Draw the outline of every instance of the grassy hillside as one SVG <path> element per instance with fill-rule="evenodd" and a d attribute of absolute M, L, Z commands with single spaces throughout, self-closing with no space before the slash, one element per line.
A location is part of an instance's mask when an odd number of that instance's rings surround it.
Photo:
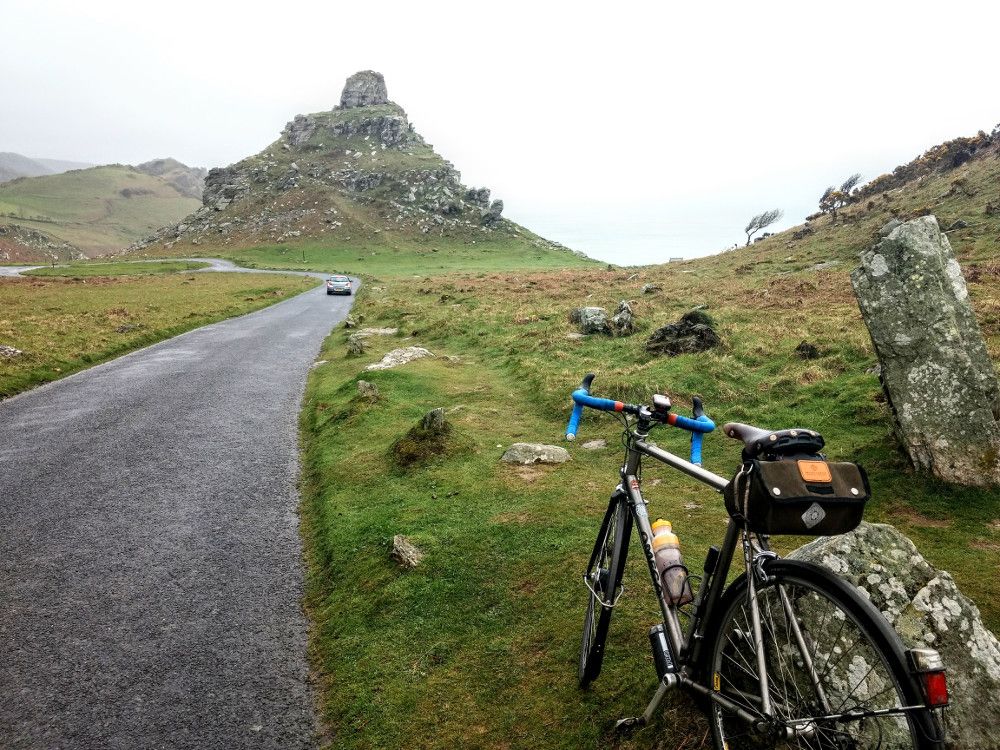
<path fill-rule="evenodd" d="M 1000 358 L 1000 220 L 987 205 L 998 198 L 1000 166 L 992 149 L 959 166 L 933 171 L 862 202 L 751 246 L 714 257 L 654 268 L 476 272 L 428 268 L 423 274 L 373 274 L 355 307 L 363 326 L 398 327 L 398 335 L 370 337 L 363 357 L 346 356 L 347 329 L 331 335 L 310 378 L 302 419 L 304 442 L 304 532 L 311 565 L 307 600 L 316 625 L 312 654 L 324 678 L 323 706 L 335 747 L 490 747 L 707 747 L 707 727 L 687 698 L 671 695 L 654 726 L 618 742 L 609 733 L 615 719 L 641 710 L 656 684 L 645 631 L 658 618 L 638 556 L 632 555 L 624 599 L 617 609 L 604 674 L 588 693 L 575 688 L 575 665 L 586 593 L 579 580 L 620 462 L 619 427 L 611 418 L 587 414 L 580 438 L 605 438 L 609 447 L 593 452 L 571 445 L 572 463 L 516 470 L 499 463 L 503 448 L 515 441 L 560 442 L 569 409 L 569 394 L 585 371 L 597 372 L 596 393 L 633 402 L 668 392 L 682 413 L 699 393 L 715 421 L 739 420 L 771 427 L 805 425 L 825 434 L 830 456 L 863 462 L 876 490 L 867 518 L 896 524 L 933 563 L 951 572 L 995 632 L 1000 625 L 1000 493 L 951 486 L 914 473 L 897 445 L 877 378 L 870 371 L 876 361 L 848 281 L 857 256 L 885 221 L 935 211 L 944 227 L 961 218 L 969 227 L 951 232 L 992 357 Z M 646 484 L 652 512 L 674 521 L 689 561 L 697 561 L 721 535 L 726 517 L 720 497 L 667 470 L 647 466 Z M 724 344 L 716 350 L 672 358 L 653 357 L 643 347 L 650 332 L 697 305 L 706 305 Z M 391 447 L 426 411 L 445 406 L 452 425 L 451 441 L 423 463 L 403 470 L 392 460 Z M 612 308 L 621 299 L 633 299 L 640 330 L 630 338 L 575 337 L 567 312 L 584 304 Z M 403 345 L 426 345 L 436 356 L 391 371 L 365 372 L 385 351 Z M 387 556 L 390 540 L 397 532 L 410 536 L 428 555 L 420 568 L 402 573 Z M 717 432 L 706 440 L 706 466 L 721 474 L 733 472 L 740 446 Z M 685 434 L 663 429 L 655 439 L 670 450 L 685 451 Z M 383 397 L 374 404 L 357 396 L 356 381 L 376 382 Z M 802 360 L 793 351 L 805 339 L 820 349 L 819 359 Z M 786 551 L 802 540 L 781 539 Z"/>
<path fill-rule="evenodd" d="M 44 233 L 58 242 L 68 243 L 89 255 L 99 254 L 126 246 L 141 236 L 188 213 L 199 205 L 196 199 L 184 195 L 164 180 L 123 165 L 110 165 L 60 174 L 21 179 L 0 185 L 0 223 L 14 224 Z"/>
<path fill-rule="evenodd" d="M 12 152 L 0 152 L 0 184 L 20 177 L 50 174 L 56 170 L 37 160 Z"/>

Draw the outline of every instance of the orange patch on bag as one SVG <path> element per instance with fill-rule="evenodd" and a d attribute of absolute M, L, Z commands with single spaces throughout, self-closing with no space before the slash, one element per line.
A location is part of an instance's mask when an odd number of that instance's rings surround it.
<path fill-rule="evenodd" d="M 805 460 L 798 460 L 797 463 L 800 475 L 805 482 L 813 482 L 828 483 L 832 482 L 832 477 L 830 469 L 827 463 L 823 461 Z"/>

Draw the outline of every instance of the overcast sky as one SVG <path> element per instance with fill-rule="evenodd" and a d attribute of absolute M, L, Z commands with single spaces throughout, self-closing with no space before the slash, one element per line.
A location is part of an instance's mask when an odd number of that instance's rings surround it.
<path fill-rule="evenodd" d="M 0 46 L 0 151 L 98 163 L 135 163 L 164 155 L 207 168 L 231 163 L 268 145 L 294 114 L 325 110 L 337 103 L 346 76 L 369 67 L 385 74 L 390 97 L 405 108 L 419 132 L 461 171 L 466 184 L 487 186 L 506 203 L 506 214 L 540 233 L 606 260 L 633 264 L 706 254 L 733 245 L 750 215 L 771 207 L 784 208 L 788 227 L 813 210 L 824 187 L 857 171 L 871 179 L 945 139 L 991 129 L 1000 121 L 996 57 L 1000 5 L 994 2 L 737 2 L 688 3 L 484 2 L 189 2 L 0 0 L 4 42 Z"/>

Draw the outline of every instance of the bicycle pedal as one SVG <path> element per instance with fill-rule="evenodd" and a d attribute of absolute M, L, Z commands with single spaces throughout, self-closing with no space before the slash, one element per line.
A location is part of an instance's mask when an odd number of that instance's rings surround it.
<path fill-rule="evenodd" d="M 625 734 L 645 725 L 645 719 L 640 716 L 638 717 L 630 717 L 618 720 L 615 725 L 614 729 L 616 733 Z"/>

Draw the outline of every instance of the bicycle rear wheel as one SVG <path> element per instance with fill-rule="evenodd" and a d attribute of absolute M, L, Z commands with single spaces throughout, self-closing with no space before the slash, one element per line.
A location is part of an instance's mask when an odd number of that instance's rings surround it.
<path fill-rule="evenodd" d="M 812 750 L 922 750 L 939 747 L 940 731 L 932 711 L 925 708 L 919 690 L 907 668 L 903 648 L 898 637 L 879 612 L 850 585 L 824 569 L 802 562 L 779 560 L 766 567 L 770 580 L 756 589 L 773 719 L 765 719 L 746 580 L 740 577 L 726 592 L 715 627 L 706 631 L 716 636 L 709 651 L 712 688 L 761 721 L 756 727 L 712 700 L 709 709 L 713 739 L 718 750 L 756 750 L 766 748 L 808 748 Z"/>
<path fill-rule="evenodd" d="M 587 572 L 587 582 L 590 587 L 581 643 L 578 677 L 580 688 L 586 688 L 599 675 L 602 666 L 606 639 L 616 598 L 619 592 L 626 559 L 632 520 L 625 497 L 613 501 L 606 514 L 595 545 L 595 553 Z"/>

